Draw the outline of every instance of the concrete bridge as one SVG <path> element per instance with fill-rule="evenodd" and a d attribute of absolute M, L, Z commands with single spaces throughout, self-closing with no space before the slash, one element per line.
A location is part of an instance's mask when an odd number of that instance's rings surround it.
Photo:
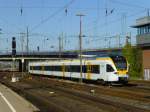
<path fill-rule="evenodd" d="M 25 71 L 23 72 L 27 71 L 28 62 L 31 61 L 48 60 L 52 60 L 65 59 L 69 59 L 78 58 L 78 51 L 67 51 L 65 52 L 27 52 L 29 53 L 25 52 L 21 53 L 21 52 L 16 53 L 15 57 L 14 55 L 13 57 L 11 53 L 4 54 L 0 54 L 0 61 L 3 62 L 9 61 L 14 62 L 20 63 L 19 64 L 19 71 Z M 107 56 L 111 54 L 119 55 L 122 54 L 122 50 L 117 48 L 115 49 L 102 49 L 104 50 L 100 49 L 88 50 L 83 50 L 83 55 L 90 55 L 103 56 Z"/>

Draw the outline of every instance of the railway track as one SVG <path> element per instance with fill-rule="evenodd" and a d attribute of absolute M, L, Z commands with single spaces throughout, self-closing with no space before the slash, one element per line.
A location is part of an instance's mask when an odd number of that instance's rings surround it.
<path fill-rule="evenodd" d="M 77 112 L 75 111 L 84 112 L 92 112 L 90 111 L 99 112 L 148 112 L 150 109 L 149 105 L 150 101 L 148 98 L 144 98 L 143 96 L 147 94 L 145 93 L 146 94 L 133 93 L 138 97 L 140 98 L 135 99 L 134 97 L 132 100 L 129 98 L 134 94 L 129 94 L 129 90 L 124 90 L 116 88 L 111 88 L 102 86 L 98 86 L 85 84 L 70 83 L 70 81 L 65 81 L 52 79 L 48 79 L 46 78 L 42 79 L 38 77 L 33 77 L 32 80 L 26 79 L 24 79 L 19 82 L 13 83 L 13 84 L 6 79 L 1 80 L 1 82 L 8 86 L 23 96 L 34 104 L 38 107 L 40 108 L 41 112 L 50 112 L 48 111 L 57 112 Z M 130 97 L 123 97 L 123 93 Z M 91 93 L 92 89 L 96 91 Z"/>
<path fill-rule="evenodd" d="M 48 78 L 50 79 L 44 81 L 51 82 L 55 83 L 56 86 L 60 86 L 68 88 L 72 88 L 80 91 L 84 91 L 89 92 L 94 89 L 95 90 L 97 94 L 109 95 L 118 97 L 131 99 L 145 102 L 150 102 L 150 99 L 149 99 L 145 97 L 149 97 L 150 95 L 149 96 L 150 91 L 148 90 L 139 90 L 139 88 L 135 88 L 135 86 L 131 87 L 118 87 L 114 86 L 110 88 L 111 87 L 98 85 L 90 84 L 84 84 L 86 83 L 80 84 L 75 82 L 60 80 Z M 40 77 L 36 77 L 34 78 L 38 78 L 37 80 L 39 79 L 39 78 Z"/>

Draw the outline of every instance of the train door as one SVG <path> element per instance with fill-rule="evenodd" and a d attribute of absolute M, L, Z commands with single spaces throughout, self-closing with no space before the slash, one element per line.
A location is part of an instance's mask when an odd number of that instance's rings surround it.
<path fill-rule="evenodd" d="M 92 66 L 90 62 L 88 62 L 87 65 L 87 72 L 86 79 L 90 80 L 91 78 L 91 76 Z"/>
<path fill-rule="evenodd" d="M 41 74 L 44 74 L 44 70 L 45 70 L 44 64 L 42 64 L 41 69 L 42 73 L 41 71 Z"/>
<path fill-rule="evenodd" d="M 31 66 L 32 72 L 33 74 L 34 66 L 32 62 L 32 64 L 32 68 Z"/>
<path fill-rule="evenodd" d="M 69 66 L 68 67 L 69 77 L 71 81 L 72 79 L 72 74 L 71 69 L 71 65 Z"/>
<path fill-rule="evenodd" d="M 62 78 L 66 77 L 65 76 L 65 66 L 63 62 L 62 69 Z"/>
<path fill-rule="evenodd" d="M 100 65 L 100 79 L 103 79 L 101 80 L 106 81 L 107 80 L 106 69 L 106 64 L 101 63 L 103 64 Z"/>

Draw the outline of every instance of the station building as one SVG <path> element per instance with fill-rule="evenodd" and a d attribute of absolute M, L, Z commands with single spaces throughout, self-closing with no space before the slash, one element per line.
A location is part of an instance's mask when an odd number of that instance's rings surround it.
<path fill-rule="evenodd" d="M 147 17 L 143 17 L 136 20 L 136 24 L 131 27 L 136 28 L 137 28 L 137 33 L 136 37 L 137 47 L 138 45 L 141 49 L 142 47 L 142 51 L 143 65 L 144 79 L 146 80 L 150 80 L 150 16 L 145 16 Z"/>

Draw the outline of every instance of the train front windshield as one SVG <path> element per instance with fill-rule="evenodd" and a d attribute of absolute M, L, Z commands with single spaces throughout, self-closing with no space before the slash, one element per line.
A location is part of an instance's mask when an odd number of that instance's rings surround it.
<path fill-rule="evenodd" d="M 114 62 L 117 69 L 118 70 L 126 70 L 127 68 L 127 62 L 125 58 L 126 57 L 120 56 L 113 56 L 111 57 L 113 61 Z"/>

